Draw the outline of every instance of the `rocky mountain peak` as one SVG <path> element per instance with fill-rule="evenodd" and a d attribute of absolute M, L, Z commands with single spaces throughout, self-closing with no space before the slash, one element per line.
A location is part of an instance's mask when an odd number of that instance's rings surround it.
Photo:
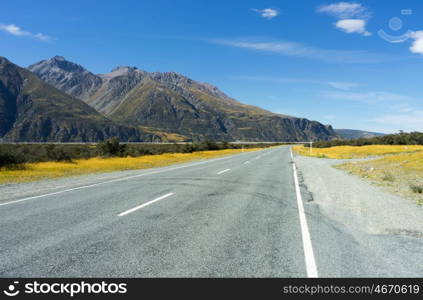
<path fill-rule="evenodd" d="M 76 142 L 99 141 L 115 136 L 123 140 L 139 141 L 145 138 L 151 139 L 151 134 L 146 134 L 135 127 L 118 125 L 101 114 L 87 104 L 75 97 L 71 97 L 39 79 L 32 73 L 0 57 L 0 137 L 1 141 L 50 142 Z M 82 78 L 74 77 L 75 80 L 80 79 L 80 84 L 85 82 L 86 77 Z M 56 59 L 51 59 L 41 64 L 49 64 Z M 63 87 L 67 87 L 66 80 L 61 82 Z M 73 91 L 77 90 L 78 86 L 73 86 Z"/>
<path fill-rule="evenodd" d="M 151 77 L 155 80 L 159 81 L 160 82 L 172 83 L 176 85 L 180 84 L 185 83 L 191 84 L 194 81 L 187 77 L 176 72 L 171 71 L 173 72 L 156 72 L 150 73 Z"/>
<path fill-rule="evenodd" d="M 59 73 L 61 72 L 72 73 L 76 72 L 80 73 L 89 72 L 80 65 L 66 60 L 63 56 L 55 56 L 49 59 L 41 61 L 28 67 L 29 70 L 35 73 L 40 72 L 52 72 Z"/>
<path fill-rule="evenodd" d="M 4 57 L 0 56 L 0 63 L 9 63 L 9 61 Z"/>
<path fill-rule="evenodd" d="M 80 65 L 66 60 L 63 56 L 55 56 L 47 60 L 43 60 L 28 67 L 28 69 L 44 81 L 65 92 L 81 99 L 87 99 L 92 91 L 96 89 L 101 84 L 102 80 L 100 77 L 93 74 Z"/>
<path fill-rule="evenodd" d="M 62 56 L 55 56 L 53 57 L 49 60 L 56 61 L 65 61 L 66 59 Z"/>
<path fill-rule="evenodd" d="M 179 73 L 171 71 L 173 72 L 162 72 L 164 73 L 158 72 L 150 73 L 150 75 L 153 79 L 166 85 L 170 85 L 177 86 L 183 88 L 192 87 L 197 89 L 207 94 L 226 100 L 231 99 L 216 87 L 211 84 L 197 81 L 193 80 L 190 78 Z"/>
<path fill-rule="evenodd" d="M 80 66 L 55 57 L 49 60 L 38 63 L 29 68 L 41 79 L 70 95 L 83 100 L 98 111 L 114 121 L 133 126 L 145 126 L 183 135 L 188 137 L 193 135 L 214 140 L 241 140 L 258 141 L 287 140 L 292 141 L 301 140 L 325 140 L 337 137 L 332 128 L 314 121 L 277 114 L 255 107 L 243 104 L 229 97 L 213 85 L 194 80 L 175 72 L 148 72 L 129 66 L 120 66 L 113 69 L 110 73 L 95 75 L 87 71 Z"/>
<path fill-rule="evenodd" d="M 140 71 L 137 67 L 127 66 L 119 66 L 115 68 L 109 73 L 100 76 L 107 78 L 110 78 L 127 75 L 136 74 L 144 74 L 145 72 L 141 70 Z"/>
<path fill-rule="evenodd" d="M 111 70 L 113 71 L 110 72 L 125 71 L 133 71 L 138 70 L 138 68 L 134 66 L 118 66 Z"/>

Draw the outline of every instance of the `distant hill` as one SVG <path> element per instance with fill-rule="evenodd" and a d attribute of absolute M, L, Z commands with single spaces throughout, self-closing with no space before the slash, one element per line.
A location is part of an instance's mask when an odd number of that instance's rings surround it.
<path fill-rule="evenodd" d="M 84 102 L 65 93 L 49 85 L 27 70 L 12 63 L 5 58 L 0 57 L 0 141 L 27 142 L 43 142 L 47 141 L 62 142 L 79 142 L 100 141 L 113 136 L 118 136 L 121 140 L 132 141 L 153 140 L 158 137 L 153 134 L 141 131 L 137 128 L 119 125 L 109 119 Z"/>
<path fill-rule="evenodd" d="M 380 136 L 384 136 L 385 134 L 383 133 L 371 132 L 359 130 L 347 129 L 334 129 L 337 135 L 344 139 L 349 139 L 366 138 L 370 138 Z"/>
<path fill-rule="evenodd" d="M 254 106 L 246 105 L 231 98 L 215 87 L 209 84 L 196 81 L 174 72 L 161 73 L 157 72 L 148 72 L 132 67 L 125 66 L 116 68 L 106 74 L 94 74 L 77 64 L 66 60 L 62 57 L 57 56 L 50 59 L 41 61 L 27 68 L 47 83 L 74 97 L 81 99 L 106 117 L 120 124 L 149 128 L 153 131 L 175 134 L 180 138 L 188 140 L 219 140 L 234 141 L 238 140 L 247 141 L 290 141 L 329 140 L 338 137 L 331 126 L 324 125 L 316 121 L 273 113 Z"/>

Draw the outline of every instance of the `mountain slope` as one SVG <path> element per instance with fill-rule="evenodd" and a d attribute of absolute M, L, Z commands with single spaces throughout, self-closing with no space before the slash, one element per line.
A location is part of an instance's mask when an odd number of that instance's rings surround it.
<path fill-rule="evenodd" d="M 155 135 L 141 133 L 138 129 L 117 125 L 80 100 L 72 97 L 47 84 L 25 69 L 21 68 L 0 56 L 0 140 L 8 141 L 42 142 L 46 141 L 65 142 L 76 142 L 99 141 L 112 136 L 117 136 L 124 140 L 138 141 L 144 139 L 151 140 Z"/>
<path fill-rule="evenodd" d="M 49 60 L 49 64 L 39 64 L 30 69 L 33 73 L 45 75 L 40 78 L 47 82 L 55 82 L 54 87 L 80 99 L 86 99 L 90 96 L 90 92 L 100 86 L 102 82 L 100 78 L 84 69 L 82 66 L 66 61 L 62 56 L 56 56 Z"/>
<path fill-rule="evenodd" d="M 368 138 L 376 137 L 386 135 L 382 133 L 364 131 L 360 130 L 346 129 L 334 129 L 335 131 L 341 138 L 346 139 Z"/>
<path fill-rule="evenodd" d="M 119 67 L 106 74 L 94 75 L 79 65 L 69 62 L 65 63 L 61 57 L 56 57 L 31 65 L 29 69 L 46 82 L 73 96 L 78 97 L 111 119 L 123 124 L 152 127 L 162 131 L 172 132 L 186 136 L 188 140 L 211 139 L 215 140 L 274 141 L 328 140 L 337 137 L 332 128 L 315 121 L 272 113 L 257 107 L 243 104 L 231 98 L 210 84 L 198 82 L 174 72 L 161 73 L 157 72 L 151 73 L 132 67 Z"/>

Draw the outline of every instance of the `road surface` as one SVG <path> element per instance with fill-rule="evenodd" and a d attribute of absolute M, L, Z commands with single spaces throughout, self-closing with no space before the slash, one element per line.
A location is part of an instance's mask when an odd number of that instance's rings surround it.
<path fill-rule="evenodd" d="M 387 275 L 377 259 L 343 230 L 342 226 L 321 215 L 316 205 L 299 197 L 294 178 L 290 147 L 283 146 L 221 158 L 149 170 L 141 170 L 126 177 L 85 186 L 76 186 L 45 194 L 36 193 L 24 198 L 1 199 L 0 204 L 0 277 L 293 277 L 322 276 L 368 276 Z M 304 205 L 304 215 L 300 210 Z"/>

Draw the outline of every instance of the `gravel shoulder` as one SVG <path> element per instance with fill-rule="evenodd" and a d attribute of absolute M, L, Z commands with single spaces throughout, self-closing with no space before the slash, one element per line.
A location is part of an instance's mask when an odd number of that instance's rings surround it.
<path fill-rule="evenodd" d="M 296 155 L 294 160 L 299 170 L 299 175 L 302 182 L 302 194 L 311 215 L 308 216 L 314 249 L 316 254 L 319 271 L 322 276 L 337 277 L 415 277 L 420 278 L 423 274 L 423 207 L 418 205 L 411 201 L 389 193 L 382 188 L 341 170 L 332 167 L 346 160 L 325 159 L 300 156 Z M 328 235 L 322 230 L 326 224 L 333 224 L 332 228 L 337 228 Z M 318 211 L 324 218 L 314 222 L 314 211 Z M 326 253 L 331 253 L 330 259 Z"/>
<path fill-rule="evenodd" d="M 372 234 L 401 234 L 413 236 L 423 237 L 423 207 L 417 205 L 411 201 L 389 193 L 377 186 L 365 181 L 358 177 L 332 167 L 345 162 L 348 160 L 324 159 L 300 156 L 296 155 L 295 161 L 303 178 L 305 186 L 312 195 L 314 200 L 327 215 L 339 222 L 356 227 L 359 229 Z"/>

